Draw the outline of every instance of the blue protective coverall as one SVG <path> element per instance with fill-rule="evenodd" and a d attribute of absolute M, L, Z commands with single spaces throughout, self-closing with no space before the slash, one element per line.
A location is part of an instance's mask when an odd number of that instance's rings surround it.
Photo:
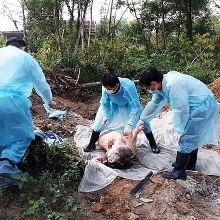
<path fill-rule="evenodd" d="M 29 108 L 32 105 L 28 98 L 31 94 L 33 87 L 46 104 L 50 104 L 52 101 L 52 94 L 50 88 L 40 67 L 37 62 L 32 56 L 16 47 L 12 46 L 8 46 L 6 47 L 0 48 L 0 120 L 0 157 L 9 159 L 16 165 L 22 158 L 30 143 L 30 141 L 34 139 L 34 132 L 32 119 Z"/>
<path fill-rule="evenodd" d="M 204 83 L 193 77 L 188 75 L 182 74 L 175 71 L 171 71 L 165 74 L 162 82 L 162 89 L 152 96 L 152 100 L 146 105 L 140 117 L 140 119 L 147 123 L 151 121 L 167 102 L 170 102 L 170 105 L 174 113 L 174 130 L 177 132 L 182 134 L 179 141 L 179 147 L 178 151 L 182 153 L 189 153 L 205 144 L 212 144 L 217 145 L 219 138 L 219 123 L 220 119 L 219 110 L 219 103 L 215 99 L 213 94 Z"/>
<path fill-rule="evenodd" d="M 123 130 L 126 125 L 128 124 L 132 126 L 132 129 L 134 129 L 136 124 L 139 119 L 142 109 L 134 82 L 129 79 L 125 78 L 119 78 L 120 88 L 116 94 L 111 94 L 107 93 L 105 88 L 102 86 L 102 96 L 100 100 L 100 106 L 97 113 L 93 126 L 94 132 L 101 132 L 105 130 Z M 106 126 L 102 126 L 102 120 L 106 115 L 108 118 L 108 123 Z M 148 126 L 149 131 L 151 126 Z"/>

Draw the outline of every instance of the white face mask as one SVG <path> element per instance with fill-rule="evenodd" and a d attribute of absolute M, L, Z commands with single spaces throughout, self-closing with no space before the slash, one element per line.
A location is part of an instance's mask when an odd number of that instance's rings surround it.
<path fill-rule="evenodd" d="M 158 90 L 154 91 L 148 90 L 146 91 L 152 94 L 156 94 L 160 91 Z"/>
<path fill-rule="evenodd" d="M 106 92 L 110 94 L 113 94 L 114 93 L 113 90 L 107 90 L 106 88 Z"/>
<path fill-rule="evenodd" d="M 160 91 L 158 90 L 152 91 L 151 88 L 151 84 L 150 86 L 150 90 L 147 90 L 147 92 L 149 92 L 151 94 L 156 94 Z"/>
<path fill-rule="evenodd" d="M 107 93 L 112 94 L 114 94 L 118 91 L 119 87 L 117 84 L 111 89 L 109 89 L 105 88 Z M 110 88 L 111 88 L 111 87 L 110 86 Z"/>

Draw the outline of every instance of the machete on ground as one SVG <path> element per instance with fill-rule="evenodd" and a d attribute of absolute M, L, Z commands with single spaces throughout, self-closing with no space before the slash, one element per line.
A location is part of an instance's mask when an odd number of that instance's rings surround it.
<path fill-rule="evenodd" d="M 140 181 L 130 192 L 130 194 L 134 196 L 140 192 L 144 187 L 148 180 L 153 174 L 153 173 L 154 172 L 150 171 L 145 178 Z"/>

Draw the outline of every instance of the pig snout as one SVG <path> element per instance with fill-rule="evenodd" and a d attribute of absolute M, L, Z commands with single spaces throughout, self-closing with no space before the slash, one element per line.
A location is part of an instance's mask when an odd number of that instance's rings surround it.
<path fill-rule="evenodd" d="M 107 162 L 107 155 L 105 154 L 102 156 L 97 158 L 98 161 L 104 164 L 108 163 Z"/>

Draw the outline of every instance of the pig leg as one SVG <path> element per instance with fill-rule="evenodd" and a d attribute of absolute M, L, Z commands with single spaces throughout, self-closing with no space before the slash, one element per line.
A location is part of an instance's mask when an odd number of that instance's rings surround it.
<path fill-rule="evenodd" d="M 136 153 L 136 141 L 138 133 L 143 130 L 145 126 L 143 125 L 142 124 L 139 128 L 135 128 L 132 132 L 132 134 L 128 136 L 128 143 L 127 143 L 131 150 L 132 150 L 134 156 Z"/>
<path fill-rule="evenodd" d="M 139 132 L 143 130 L 145 127 L 146 126 L 143 125 L 139 126 L 140 127 L 134 129 L 132 132 L 132 138 L 131 136 L 132 141 L 135 141 Z"/>

